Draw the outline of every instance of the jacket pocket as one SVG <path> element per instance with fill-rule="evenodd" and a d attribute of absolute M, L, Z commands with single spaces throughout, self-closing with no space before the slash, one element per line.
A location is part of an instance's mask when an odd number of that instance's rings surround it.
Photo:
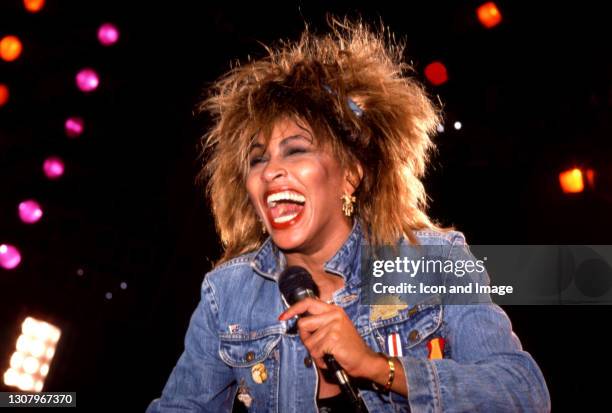
<path fill-rule="evenodd" d="M 219 355 L 224 362 L 233 367 L 249 367 L 265 360 L 280 341 L 282 336 L 282 328 L 279 326 L 272 326 L 272 327 L 256 331 L 248 332 L 220 334 Z"/>
<path fill-rule="evenodd" d="M 390 355 L 401 356 L 428 357 L 427 342 L 433 338 L 438 336 L 441 329 L 443 317 L 443 307 L 438 300 L 427 300 L 429 301 L 400 310 L 397 315 L 389 319 L 373 322 L 371 324 L 372 330 L 381 350 Z"/>
<path fill-rule="evenodd" d="M 279 343 L 283 335 L 278 328 L 271 328 L 247 333 L 220 334 L 219 353 L 220 358 L 228 365 L 232 367 L 237 384 L 236 399 L 252 412 L 268 412 L 277 410 L 280 358 Z"/>

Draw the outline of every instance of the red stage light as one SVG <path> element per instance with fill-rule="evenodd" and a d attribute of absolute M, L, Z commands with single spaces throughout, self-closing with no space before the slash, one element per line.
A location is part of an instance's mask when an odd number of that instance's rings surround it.
<path fill-rule="evenodd" d="M 435 86 L 441 85 L 448 81 L 448 75 L 446 67 L 439 61 L 435 61 L 427 65 L 424 72 L 426 77 L 429 82 Z"/>
<path fill-rule="evenodd" d="M 478 7 L 477 11 L 477 15 L 480 22 L 483 26 L 489 29 L 499 24 L 502 20 L 502 16 L 499 10 L 494 2 L 487 2 Z"/>
<path fill-rule="evenodd" d="M 8 101 L 10 96 L 8 86 L 5 85 L 0 83 L 0 107 L 4 106 Z"/>
<path fill-rule="evenodd" d="M 595 171 L 592 169 L 587 169 L 585 174 L 587 179 L 587 183 L 590 188 L 594 188 L 595 184 Z"/>

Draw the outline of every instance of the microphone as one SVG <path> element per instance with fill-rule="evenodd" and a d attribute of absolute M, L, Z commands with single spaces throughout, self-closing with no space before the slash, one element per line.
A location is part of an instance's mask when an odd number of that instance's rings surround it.
<path fill-rule="evenodd" d="M 318 298 L 319 292 L 318 288 L 309 272 L 301 266 L 290 266 L 280 274 L 278 283 L 280 291 L 286 302 L 291 305 L 306 298 Z M 350 382 L 349 377 L 332 355 L 326 353 L 323 357 L 327 366 L 337 379 L 344 394 L 351 402 L 354 407 L 356 412 L 367 412 L 364 402 L 353 388 Z M 309 315 L 307 312 L 303 315 Z"/>

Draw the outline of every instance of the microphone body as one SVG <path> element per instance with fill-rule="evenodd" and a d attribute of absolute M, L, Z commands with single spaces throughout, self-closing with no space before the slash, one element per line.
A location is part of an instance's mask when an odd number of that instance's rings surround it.
<path fill-rule="evenodd" d="M 306 298 L 318 298 L 319 291 L 311 276 L 306 269 L 298 266 L 293 266 L 285 269 L 279 278 L 279 288 L 286 302 L 291 305 Z M 327 366 L 337 379 L 343 393 L 353 406 L 356 412 L 363 413 L 367 412 L 364 402 L 358 394 L 353 388 L 350 382 L 349 377 L 332 355 L 326 353 L 323 358 Z M 303 314 L 308 316 L 308 313 Z"/>

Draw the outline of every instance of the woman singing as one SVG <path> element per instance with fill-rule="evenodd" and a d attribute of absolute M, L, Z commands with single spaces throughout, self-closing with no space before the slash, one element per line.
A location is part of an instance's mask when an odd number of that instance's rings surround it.
<path fill-rule="evenodd" d="M 235 399 L 253 412 L 342 412 L 354 409 L 323 357 L 330 354 L 345 372 L 367 411 L 458 412 L 543 412 L 551 410 L 548 390 L 536 362 L 522 348 L 503 309 L 492 303 L 453 306 L 431 300 L 413 305 L 376 306 L 366 303 L 361 265 L 363 245 L 434 245 L 444 247 L 451 261 L 466 255 L 463 234 L 438 227 L 425 213 L 426 192 L 421 182 L 432 145 L 431 137 L 439 121 L 438 112 L 419 83 L 409 75 L 410 67 L 402 61 L 402 48 L 361 24 L 333 22 L 328 35 L 318 36 L 306 31 L 299 41 L 268 49 L 269 56 L 235 68 L 218 81 L 201 107 L 213 115 L 214 125 L 203 141 L 208 160 L 202 172 L 225 253 L 203 280 L 200 300 L 186 334 L 184 350 L 159 397 L 150 404 L 148 412 L 231 412 Z M 311 274 L 319 294 L 288 306 L 278 287 L 279 275 L 289 266 L 301 266 Z"/>

